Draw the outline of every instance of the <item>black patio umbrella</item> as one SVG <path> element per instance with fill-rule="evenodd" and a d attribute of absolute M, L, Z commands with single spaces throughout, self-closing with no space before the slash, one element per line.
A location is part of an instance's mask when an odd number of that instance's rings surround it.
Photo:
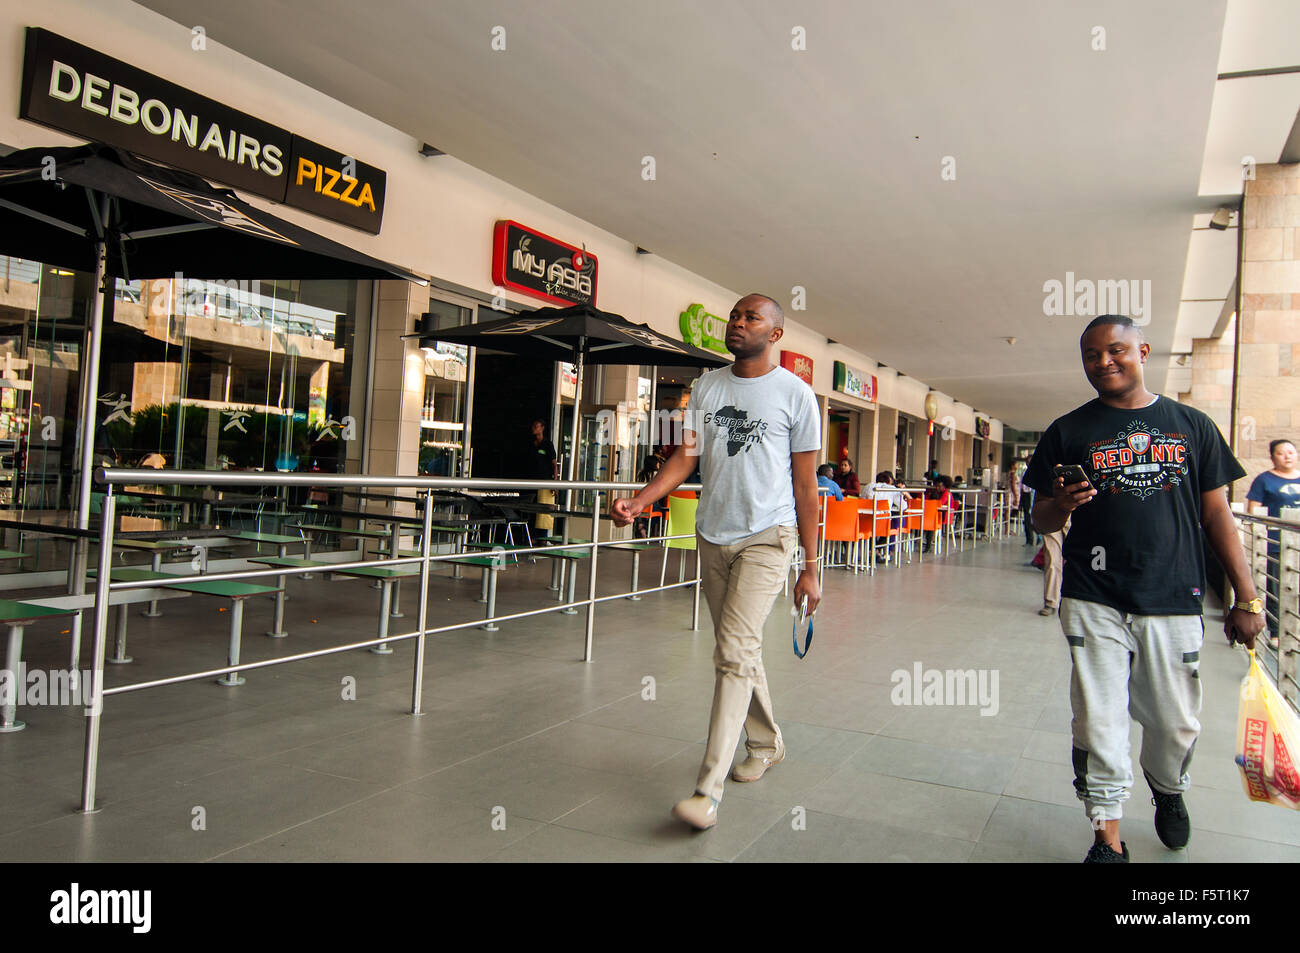
<path fill-rule="evenodd" d="M 408 336 L 494 350 L 544 360 L 573 362 L 577 368 L 576 393 L 581 394 L 585 364 L 622 365 L 636 364 L 711 367 L 724 366 L 730 362 L 719 355 L 670 338 L 645 325 L 631 322 L 619 315 L 599 310 L 588 303 L 561 308 L 543 308 L 526 314 L 484 323 L 448 329 L 422 329 Z M 569 454 L 567 479 L 573 481 L 576 470 L 578 415 L 574 413 L 571 431 L 571 446 L 576 451 Z"/>
<path fill-rule="evenodd" d="M 268 277 L 311 278 L 398 278 L 428 283 L 420 277 L 332 241 L 241 201 L 234 192 L 215 187 L 200 177 L 149 161 L 122 149 L 93 143 L 76 147 L 31 148 L 0 157 L 0 253 L 93 273 L 95 289 L 82 379 L 77 529 L 88 529 L 104 301 L 114 290 L 107 276 L 129 279 L 171 277 L 177 272 L 207 279 L 240 280 Z M 75 593 L 84 593 L 88 551 L 84 537 L 78 544 L 72 572 Z M 74 618 L 73 668 L 80 645 L 81 613 Z"/>
<path fill-rule="evenodd" d="M 241 280 L 270 277 L 379 279 L 395 277 L 426 284 L 423 278 L 339 244 L 241 201 L 234 192 L 213 186 L 205 180 L 114 147 L 93 143 L 84 146 L 23 149 L 0 158 L 0 253 L 94 273 L 94 287 L 104 293 L 94 296 L 81 406 L 80 491 L 76 526 L 88 528 L 91 468 L 104 298 L 113 291 L 105 276 L 129 279 L 170 277 L 177 273 L 210 279 Z"/>

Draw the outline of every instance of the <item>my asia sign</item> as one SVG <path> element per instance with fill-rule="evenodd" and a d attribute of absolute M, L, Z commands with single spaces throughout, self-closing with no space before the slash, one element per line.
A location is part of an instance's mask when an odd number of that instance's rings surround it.
<path fill-rule="evenodd" d="M 44 29 L 27 28 L 19 117 L 87 139 L 113 145 L 205 178 L 376 234 L 382 224 L 386 173 L 337 150 L 327 147 Z"/>
<path fill-rule="evenodd" d="M 496 222 L 493 238 L 492 277 L 494 284 L 562 305 L 583 304 L 596 305 L 598 259 L 584 250 L 510 220 Z"/>
<path fill-rule="evenodd" d="M 851 367 L 843 362 L 834 361 L 833 388 L 837 391 L 864 401 L 875 402 L 878 396 L 878 382 L 875 375 L 871 375 Z"/>

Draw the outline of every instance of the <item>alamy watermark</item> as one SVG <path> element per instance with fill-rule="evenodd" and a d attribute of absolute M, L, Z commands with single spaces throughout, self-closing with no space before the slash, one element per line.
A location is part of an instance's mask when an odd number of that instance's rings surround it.
<path fill-rule="evenodd" d="M 889 697 L 894 705 L 919 706 L 979 706 L 981 716 L 995 716 L 999 710 L 999 670 L 952 670 L 924 669 L 921 661 L 916 661 L 911 670 L 899 669 L 892 672 L 891 681 L 894 686 Z"/>
<path fill-rule="evenodd" d="M 736 444 L 736 452 L 746 451 L 762 440 L 768 424 L 759 418 L 751 420 L 745 412 L 731 409 L 726 413 L 695 411 L 686 407 L 652 412 L 632 409 L 604 409 L 595 414 L 599 429 L 597 436 L 598 445 L 684 446 L 689 455 L 697 455 L 699 451 L 685 440 L 685 433 L 702 433 L 712 427 L 726 430 L 728 442 Z"/>
<path fill-rule="evenodd" d="M 25 707 L 44 706 L 83 706 L 87 716 L 99 713 L 94 704 L 93 675 L 92 671 L 29 669 L 25 662 L 20 662 L 18 671 L 0 667 L 0 705 Z"/>
<path fill-rule="evenodd" d="M 1073 271 L 1066 271 L 1064 282 L 1054 278 L 1043 283 L 1044 302 L 1043 313 L 1048 316 L 1079 316 L 1094 317 L 1104 314 L 1119 314 L 1131 317 L 1135 325 L 1144 326 L 1151 321 L 1151 279 L 1078 279 Z"/>

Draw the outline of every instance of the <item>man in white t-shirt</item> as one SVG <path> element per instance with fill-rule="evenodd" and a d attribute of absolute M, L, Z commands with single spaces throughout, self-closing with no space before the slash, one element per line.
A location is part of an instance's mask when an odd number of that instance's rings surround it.
<path fill-rule="evenodd" d="M 806 597 L 812 613 L 822 598 L 817 576 L 818 506 L 816 460 L 821 449 L 820 412 L 811 388 L 773 360 L 774 345 L 783 335 L 784 314 L 777 301 L 753 293 L 739 300 L 730 313 L 725 342 L 736 358 L 733 366 L 708 372 L 695 383 L 684 429 L 684 453 L 673 454 L 655 479 L 632 498 L 613 502 L 610 513 L 615 525 L 626 526 L 653 501 L 662 498 L 686 479 L 698 461 L 703 485 L 696 525 L 702 581 L 715 629 L 715 689 L 707 744 L 694 795 L 676 804 L 673 814 L 700 830 L 715 826 L 723 785 L 744 727 L 748 757 L 730 773 L 734 781 L 753 782 L 785 757 L 784 743 L 774 717 L 762 659 L 762 628 L 785 578 L 797 545 L 801 548 L 801 569 L 793 594 L 796 606 Z"/>

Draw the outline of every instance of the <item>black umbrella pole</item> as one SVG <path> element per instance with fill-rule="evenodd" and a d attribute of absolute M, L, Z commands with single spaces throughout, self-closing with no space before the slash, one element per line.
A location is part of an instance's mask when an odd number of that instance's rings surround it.
<path fill-rule="evenodd" d="M 92 481 L 98 382 L 101 347 L 106 273 L 106 244 L 101 241 L 95 243 L 96 263 L 92 286 L 92 307 L 86 360 L 83 366 L 85 385 L 79 424 L 81 428 L 77 518 L 77 529 L 88 529 Z M 76 542 L 76 557 L 73 562 L 72 594 L 79 595 L 84 594 L 88 559 L 88 541 L 83 537 Z M 72 671 L 78 671 L 83 613 L 79 612 L 73 617 L 70 653 Z"/>
<path fill-rule="evenodd" d="M 571 428 L 570 454 L 567 463 L 567 480 L 571 482 L 575 480 L 578 451 L 578 438 L 584 373 L 586 338 L 579 338 L 577 353 L 574 407 Z M 572 512 L 573 492 L 570 488 L 566 493 L 565 509 Z M 570 536 L 570 519 L 566 517 L 565 522 L 564 542 L 568 543 Z"/>

